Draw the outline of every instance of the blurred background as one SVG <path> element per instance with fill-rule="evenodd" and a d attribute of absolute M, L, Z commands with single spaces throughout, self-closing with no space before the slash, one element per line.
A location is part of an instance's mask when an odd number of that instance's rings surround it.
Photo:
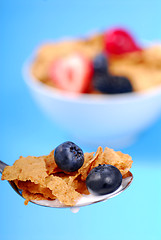
<path fill-rule="evenodd" d="M 124 26 L 130 29 L 138 39 L 144 39 L 152 41 L 161 41 L 160 25 L 161 21 L 161 0 L 111 1 L 100 0 L 78 1 L 30 0 L 0 0 L 0 124 L 0 159 L 11 165 L 21 155 L 25 156 L 32 155 L 37 156 L 47 154 L 59 144 L 67 140 L 68 136 L 39 109 L 33 99 L 22 77 L 22 67 L 25 60 L 38 45 L 48 40 L 58 39 L 67 36 L 83 36 L 90 32 L 99 31 L 115 26 Z M 134 180 L 130 188 L 122 194 L 105 202 L 82 208 L 75 214 L 68 209 L 53 209 L 37 206 L 31 203 L 25 207 L 22 200 L 10 187 L 6 181 L 0 181 L 0 226 L 0 240 L 9 240 L 58 239 L 56 240 L 69 239 L 106 239 L 157 240 L 161 240 L 161 117 L 154 125 L 142 133 L 139 139 L 131 146 L 120 150 L 131 155 L 134 161 L 132 169 Z M 96 151 L 96 147 L 82 146 L 84 151 Z"/>

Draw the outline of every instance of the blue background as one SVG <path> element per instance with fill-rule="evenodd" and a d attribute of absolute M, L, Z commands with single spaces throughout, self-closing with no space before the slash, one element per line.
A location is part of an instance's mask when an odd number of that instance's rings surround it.
<path fill-rule="evenodd" d="M 0 159 L 11 165 L 20 156 L 35 155 L 35 156 L 47 154 L 61 142 L 68 140 L 62 130 L 53 124 L 39 109 L 33 100 L 23 80 L 21 72 L 23 63 L 37 45 L 47 40 L 57 39 L 66 36 L 81 36 L 96 30 L 102 30 L 112 26 L 125 26 L 132 30 L 138 39 L 161 40 L 160 26 L 161 22 L 161 0 L 109 1 L 104 0 L 72 1 L 32 0 L 0 0 L 0 136 Z M 74 214 L 68 209 L 56 209 L 41 207 L 31 204 L 24 206 L 23 201 L 10 187 L 6 181 L 0 181 L 0 240 L 32 240 L 36 239 L 43 240 L 55 239 L 59 240 L 106 239 L 115 240 L 119 239 L 142 240 L 161 240 L 161 117 L 155 125 L 142 134 L 135 144 L 122 151 L 132 156 L 134 161 L 132 171 L 134 175 L 134 181 L 130 188 L 122 194 L 105 202 L 82 208 L 79 213 Z M 96 151 L 87 146 L 83 146 L 83 151 Z"/>

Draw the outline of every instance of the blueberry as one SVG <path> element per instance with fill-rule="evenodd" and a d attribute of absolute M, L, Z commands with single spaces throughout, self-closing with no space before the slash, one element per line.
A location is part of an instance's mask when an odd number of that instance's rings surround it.
<path fill-rule="evenodd" d="M 107 70 L 107 65 L 108 65 L 106 56 L 104 54 L 100 54 L 96 56 L 93 61 L 94 74 L 101 73 L 107 73 L 108 69 Z"/>
<path fill-rule="evenodd" d="M 107 73 L 106 72 L 104 73 L 95 73 L 92 80 L 94 88 L 95 89 L 103 93 L 108 93 L 109 87 L 109 77 Z"/>
<path fill-rule="evenodd" d="M 112 94 L 117 94 L 131 92 L 133 91 L 133 88 L 131 83 L 128 78 L 120 76 L 113 76 L 106 73 L 102 73 L 100 74 L 95 74 L 93 78 L 93 84 L 94 88 L 98 90 L 103 93 Z"/>
<path fill-rule="evenodd" d="M 59 168 L 63 170 L 64 171 L 68 172 L 72 172 L 76 171 L 83 165 L 84 161 L 84 155 L 82 149 L 75 144 L 75 143 L 68 141 L 61 144 L 55 149 L 54 154 L 55 161 Z"/>
<path fill-rule="evenodd" d="M 108 87 L 107 93 L 110 94 L 116 94 L 123 93 L 132 92 L 133 90 L 132 84 L 131 83 L 128 78 L 121 76 L 109 76 Z"/>
<path fill-rule="evenodd" d="M 106 164 L 100 165 L 99 163 L 99 165 L 91 170 L 86 179 L 86 184 L 89 191 L 91 193 L 94 195 L 103 195 L 111 193 L 117 190 L 121 184 L 122 182 L 122 175 L 119 170 L 115 167 L 111 165 Z"/>

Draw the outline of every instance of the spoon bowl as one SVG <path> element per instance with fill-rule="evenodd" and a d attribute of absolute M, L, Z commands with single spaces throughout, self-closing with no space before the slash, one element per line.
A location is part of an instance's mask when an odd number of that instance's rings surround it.
<path fill-rule="evenodd" d="M 123 178 L 121 186 L 114 192 L 106 195 L 96 196 L 91 194 L 87 195 L 83 195 L 73 207 L 62 204 L 59 200 L 31 200 L 32 203 L 42 206 L 56 208 L 72 208 L 74 209 L 100 202 L 105 201 L 116 196 L 121 193 L 129 187 L 133 180 L 133 176 L 131 172 L 129 172 L 129 175 L 125 178 Z M 22 192 L 20 189 L 19 190 L 14 182 L 15 181 L 8 181 L 11 186 L 15 191 L 18 194 L 22 197 Z M 5 167 L 8 166 L 7 164 L 1 161 L 0 162 L 0 173 L 2 173 Z"/>

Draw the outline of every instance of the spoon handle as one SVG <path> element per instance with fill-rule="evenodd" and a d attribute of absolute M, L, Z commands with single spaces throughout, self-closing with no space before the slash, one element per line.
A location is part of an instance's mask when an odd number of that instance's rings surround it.
<path fill-rule="evenodd" d="M 8 166 L 8 165 L 0 160 L 0 173 L 2 174 L 3 171 L 6 166 Z"/>

